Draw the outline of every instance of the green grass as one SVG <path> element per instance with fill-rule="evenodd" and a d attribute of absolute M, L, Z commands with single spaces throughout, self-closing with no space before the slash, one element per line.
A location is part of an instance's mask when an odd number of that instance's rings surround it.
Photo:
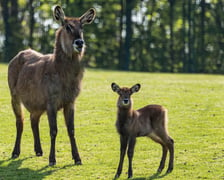
<path fill-rule="evenodd" d="M 46 115 L 42 116 L 40 128 L 42 147 L 45 154 L 41 157 L 35 157 L 33 149 L 33 138 L 30 126 L 29 117 L 27 111 L 21 146 L 21 154 L 18 159 L 12 160 L 10 158 L 15 138 L 15 119 L 11 109 L 9 92 L 7 82 L 7 65 L 0 65 L 0 180 L 25 179 L 47 179 L 51 180 L 56 179 L 113 179 L 115 174 L 119 159 L 119 137 L 114 126 L 116 117 L 116 103 L 117 95 L 111 90 L 110 86 L 111 82 L 115 82 L 122 86 L 131 86 L 136 83 L 141 83 L 141 90 L 133 96 L 135 109 L 139 108 L 147 104 L 160 104 L 165 106 L 169 111 L 169 131 L 175 142 L 175 162 L 174 171 L 170 174 L 166 175 L 165 170 L 158 176 L 154 176 L 160 161 L 162 151 L 160 146 L 149 139 L 145 138 L 139 138 L 136 145 L 135 153 L 133 163 L 133 170 L 134 174 L 133 179 L 137 180 L 162 178 L 171 180 L 178 179 L 224 179 L 224 76 L 219 75 L 171 74 L 146 73 L 124 72 L 97 70 L 87 69 L 85 75 L 83 82 L 83 89 L 77 100 L 76 107 L 75 121 L 76 129 L 76 136 L 81 157 L 83 162 L 83 166 L 74 166 L 71 157 L 70 145 L 61 110 L 58 114 L 58 133 L 56 145 L 56 151 L 57 165 L 53 167 L 48 167 L 48 157 L 50 145 L 49 128 Z M 123 168 L 123 172 L 120 179 L 127 179 L 127 156 Z"/>

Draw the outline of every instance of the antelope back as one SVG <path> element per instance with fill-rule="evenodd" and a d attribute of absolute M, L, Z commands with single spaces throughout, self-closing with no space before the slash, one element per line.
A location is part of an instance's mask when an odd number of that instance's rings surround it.
<path fill-rule="evenodd" d="M 60 6 L 56 6 L 54 9 L 54 16 L 57 21 L 61 24 L 61 31 L 59 31 L 59 43 L 62 49 L 67 55 L 71 56 L 73 53 L 82 54 L 84 50 L 85 44 L 83 37 L 83 26 L 86 24 L 90 24 L 94 20 L 96 13 L 94 9 L 92 8 L 90 9 L 80 17 L 66 17 L 64 13 L 64 12 Z"/>

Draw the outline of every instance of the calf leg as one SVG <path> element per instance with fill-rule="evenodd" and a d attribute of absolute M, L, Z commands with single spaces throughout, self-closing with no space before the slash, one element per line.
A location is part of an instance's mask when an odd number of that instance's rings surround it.
<path fill-rule="evenodd" d="M 12 96 L 12 100 L 11 101 L 13 109 L 16 119 L 16 125 L 17 133 L 15 142 L 14 149 L 12 153 L 12 158 L 16 158 L 19 157 L 20 153 L 21 135 L 22 137 L 23 128 L 23 124 L 24 120 L 22 112 L 20 100 L 15 96 Z"/>
<path fill-rule="evenodd" d="M 72 103 L 70 104 L 65 106 L 64 109 L 64 115 L 66 123 L 68 134 L 70 139 L 72 154 L 72 156 L 74 160 L 76 165 L 81 165 L 82 163 L 81 164 L 81 159 L 79 155 L 78 150 L 76 143 L 74 127 L 74 104 Z"/>
<path fill-rule="evenodd" d="M 169 135 L 163 135 L 165 136 L 161 136 L 161 140 L 162 140 L 161 144 L 163 148 L 163 153 L 160 165 L 158 171 L 159 172 L 161 172 L 165 165 L 166 155 L 167 157 L 167 151 L 169 150 L 170 157 L 169 158 L 169 163 L 168 167 L 167 172 L 168 173 L 172 172 L 173 168 L 174 154 L 174 143 L 173 139 L 168 136 Z"/>
<path fill-rule="evenodd" d="M 50 149 L 49 160 L 49 165 L 51 166 L 56 164 L 55 153 L 55 144 L 57 133 L 57 123 L 56 119 L 57 113 L 56 108 L 51 107 L 53 106 L 48 105 L 47 110 L 48 119 L 50 128 L 51 145 Z"/>
<path fill-rule="evenodd" d="M 122 168 L 125 154 L 127 147 L 128 138 L 125 136 L 120 135 L 120 159 L 119 163 L 115 177 L 115 179 L 119 177 L 122 171 Z"/>
<path fill-rule="evenodd" d="M 34 139 L 34 151 L 36 152 L 36 156 L 42 156 L 43 154 L 43 152 L 41 146 L 39 132 L 39 120 L 42 113 L 32 113 L 30 114 L 31 126 L 32 130 Z"/>
<path fill-rule="evenodd" d="M 128 178 L 131 178 L 133 174 L 132 167 L 132 161 L 134 153 L 134 148 L 136 143 L 136 139 L 137 138 L 133 137 L 129 139 L 128 146 L 128 153 L 127 151 L 129 161 L 128 176 Z"/>
<path fill-rule="evenodd" d="M 152 136 L 151 137 L 154 141 L 161 144 L 163 151 L 163 152 L 159 168 L 158 168 L 157 172 L 161 172 L 163 169 L 164 168 L 167 154 L 167 152 L 169 149 L 170 157 L 167 173 L 170 173 L 173 169 L 174 153 L 174 143 L 173 139 L 169 137 L 164 128 L 162 128 Z"/>
<path fill-rule="evenodd" d="M 172 172 L 173 168 L 174 154 L 174 142 L 172 138 L 170 136 L 169 139 L 167 143 L 168 148 L 169 150 L 170 156 L 169 163 L 168 167 L 167 172 L 168 173 Z"/>
<path fill-rule="evenodd" d="M 168 151 L 167 147 L 165 145 L 161 144 L 162 148 L 162 156 L 159 167 L 157 171 L 158 173 L 162 172 L 162 171 L 164 168 L 167 155 L 167 151 Z"/>

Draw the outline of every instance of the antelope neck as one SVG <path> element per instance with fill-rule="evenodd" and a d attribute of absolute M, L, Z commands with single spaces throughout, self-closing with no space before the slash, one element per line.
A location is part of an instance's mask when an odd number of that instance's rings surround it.
<path fill-rule="evenodd" d="M 133 116 L 133 110 L 130 108 L 125 109 L 127 108 L 118 108 L 118 121 L 123 122 L 125 123 L 127 120 L 129 118 Z"/>

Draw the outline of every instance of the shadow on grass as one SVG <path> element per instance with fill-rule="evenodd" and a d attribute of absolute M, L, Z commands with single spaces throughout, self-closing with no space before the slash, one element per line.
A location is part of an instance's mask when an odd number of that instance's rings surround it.
<path fill-rule="evenodd" d="M 166 173 L 162 175 L 160 174 L 162 173 L 158 173 L 158 172 L 152 175 L 153 176 L 147 177 L 148 178 L 142 177 L 132 178 L 132 180 L 148 180 L 161 179 L 168 175 L 170 173 Z"/>
<path fill-rule="evenodd" d="M 27 159 L 31 158 L 33 157 L 29 157 L 29 158 L 20 159 L 16 160 L 8 159 L 9 160 L 0 161 L 0 180 L 17 179 L 30 179 L 41 180 L 45 177 L 52 174 L 52 173 L 57 170 L 52 170 L 46 171 L 46 169 L 50 166 L 46 166 L 38 170 L 34 170 L 27 168 L 21 168 L 22 162 Z"/>

